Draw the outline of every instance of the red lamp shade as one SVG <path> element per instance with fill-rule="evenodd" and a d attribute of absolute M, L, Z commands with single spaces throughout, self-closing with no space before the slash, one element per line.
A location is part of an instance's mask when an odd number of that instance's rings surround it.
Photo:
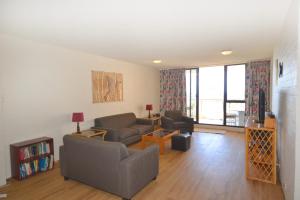
<path fill-rule="evenodd" d="M 73 113 L 72 118 L 72 122 L 83 122 L 84 121 L 84 117 L 83 112 L 79 112 L 81 113 Z"/>
<path fill-rule="evenodd" d="M 146 110 L 150 110 L 148 111 L 153 110 L 153 108 L 152 104 L 147 104 L 146 106 Z"/>

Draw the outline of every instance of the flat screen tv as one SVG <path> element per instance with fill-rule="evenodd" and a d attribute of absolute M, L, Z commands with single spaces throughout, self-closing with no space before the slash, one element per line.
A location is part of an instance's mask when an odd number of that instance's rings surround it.
<path fill-rule="evenodd" d="M 261 89 L 259 89 L 259 97 L 258 110 L 259 114 L 258 112 L 259 115 L 258 118 L 259 116 L 258 121 L 259 123 L 263 124 L 265 119 L 265 92 Z"/>

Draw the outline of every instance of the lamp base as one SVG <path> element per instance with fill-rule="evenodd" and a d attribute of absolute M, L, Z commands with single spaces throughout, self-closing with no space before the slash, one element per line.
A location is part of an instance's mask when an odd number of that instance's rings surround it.
<path fill-rule="evenodd" d="M 78 121 L 77 124 L 77 133 L 76 131 L 77 134 L 81 134 L 79 123 Z"/>

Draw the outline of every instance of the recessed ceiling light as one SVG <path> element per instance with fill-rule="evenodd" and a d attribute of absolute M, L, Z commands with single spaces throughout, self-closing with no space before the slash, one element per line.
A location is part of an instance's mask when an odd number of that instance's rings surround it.
<path fill-rule="evenodd" d="M 221 54 L 224 55 L 228 55 L 232 54 L 232 51 L 230 50 L 224 50 L 226 51 L 222 51 Z"/>
<path fill-rule="evenodd" d="M 158 64 L 162 63 L 162 60 L 153 60 L 152 62 L 156 64 Z"/>

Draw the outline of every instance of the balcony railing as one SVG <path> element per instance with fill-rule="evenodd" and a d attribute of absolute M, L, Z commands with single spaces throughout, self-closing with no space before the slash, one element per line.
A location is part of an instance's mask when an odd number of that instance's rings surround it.
<path fill-rule="evenodd" d="M 199 114 L 198 119 L 199 119 L 198 123 L 209 124 L 215 124 L 222 125 L 223 123 L 223 99 L 199 99 Z M 237 104 L 235 103 L 227 103 L 227 116 L 226 125 L 238 126 L 242 126 L 244 125 L 243 120 L 244 109 L 244 104 L 242 103 Z M 193 117 L 195 121 L 196 119 L 196 100 L 192 98 L 191 105 L 191 117 Z M 189 110 L 189 107 L 186 109 Z M 231 106 L 234 105 L 236 106 Z"/>

